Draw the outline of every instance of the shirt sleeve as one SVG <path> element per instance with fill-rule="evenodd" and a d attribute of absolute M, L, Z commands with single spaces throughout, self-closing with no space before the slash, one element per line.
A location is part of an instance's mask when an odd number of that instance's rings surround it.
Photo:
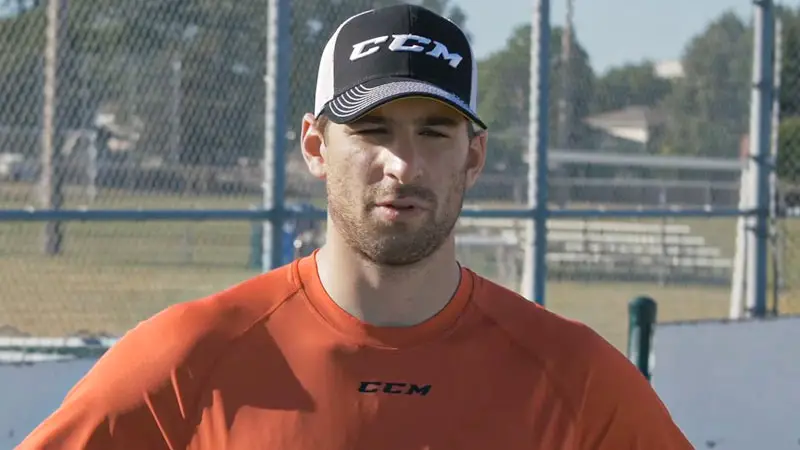
<path fill-rule="evenodd" d="M 694 448 L 671 417 L 670 413 L 648 381 L 629 360 L 616 349 L 598 336 L 588 355 L 590 366 L 584 383 L 583 396 L 578 411 L 579 448 L 583 450 L 690 450 Z"/>
<path fill-rule="evenodd" d="M 17 450 L 66 449 L 100 450 L 123 449 L 179 449 L 188 439 L 188 429 L 193 411 L 192 402 L 196 395 L 205 349 L 199 349 L 196 313 L 191 306 L 183 304 L 168 308 L 150 319 L 141 323 L 124 336 L 104 354 L 83 378 L 72 388 L 58 408 L 25 438 Z"/>

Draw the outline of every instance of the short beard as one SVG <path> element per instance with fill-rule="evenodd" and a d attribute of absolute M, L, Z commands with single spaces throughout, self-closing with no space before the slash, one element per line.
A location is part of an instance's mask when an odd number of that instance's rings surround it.
<path fill-rule="evenodd" d="M 344 179 L 329 178 L 326 188 L 328 196 L 328 210 L 332 220 L 347 245 L 359 253 L 366 260 L 380 266 L 399 267 L 413 265 L 427 258 L 440 249 L 452 232 L 459 218 L 464 199 L 465 191 L 466 171 L 460 171 L 443 203 L 445 210 L 440 210 L 439 203 L 423 194 L 419 188 L 401 188 L 399 193 L 413 195 L 415 191 L 422 197 L 432 201 L 427 221 L 418 229 L 412 229 L 404 223 L 389 225 L 371 223 L 369 202 L 364 206 L 347 197 L 348 190 Z"/>

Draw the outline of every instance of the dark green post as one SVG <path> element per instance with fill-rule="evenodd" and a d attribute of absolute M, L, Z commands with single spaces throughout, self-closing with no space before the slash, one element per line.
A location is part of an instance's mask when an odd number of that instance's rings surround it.
<path fill-rule="evenodd" d="M 640 296 L 629 302 L 629 331 L 628 356 L 631 361 L 649 381 L 652 376 L 650 362 L 651 358 L 653 337 L 655 329 L 657 310 L 657 304 L 652 298 L 645 296 Z"/>

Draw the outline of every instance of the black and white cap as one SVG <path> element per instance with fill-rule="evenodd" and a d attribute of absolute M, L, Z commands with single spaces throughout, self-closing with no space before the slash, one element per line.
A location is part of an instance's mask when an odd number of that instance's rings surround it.
<path fill-rule="evenodd" d="M 315 103 L 315 117 L 324 113 L 334 123 L 347 123 L 390 101 L 404 97 L 426 97 L 442 101 L 458 110 L 480 128 L 487 128 L 477 114 L 477 65 L 468 38 L 460 28 L 451 21 L 425 8 L 414 5 L 395 5 L 361 13 L 349 18 L 338 27 L 324 48 L 319 67 Z"/>

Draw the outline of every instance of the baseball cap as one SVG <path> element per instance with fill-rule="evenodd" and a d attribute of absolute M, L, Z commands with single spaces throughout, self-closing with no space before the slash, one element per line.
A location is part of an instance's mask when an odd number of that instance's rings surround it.
<path fill-rule="evenodd" d="M 454 108 L 465 116 L 474 124 L 483 129 L 488 128 L 477 115 L 477 63 L 467 36 L 455 23 L 424 7 L 408 4 L 401 4 L 366 11 L 355 15 L 346 20 L 336 29 L 324 48 L 318 70 L 315 101 L 315 117 L 325 114 L 334 123 L 350 123 L 378 107 L 393 100 L 406 97 L 423 97 L 438 100 Z"/>

